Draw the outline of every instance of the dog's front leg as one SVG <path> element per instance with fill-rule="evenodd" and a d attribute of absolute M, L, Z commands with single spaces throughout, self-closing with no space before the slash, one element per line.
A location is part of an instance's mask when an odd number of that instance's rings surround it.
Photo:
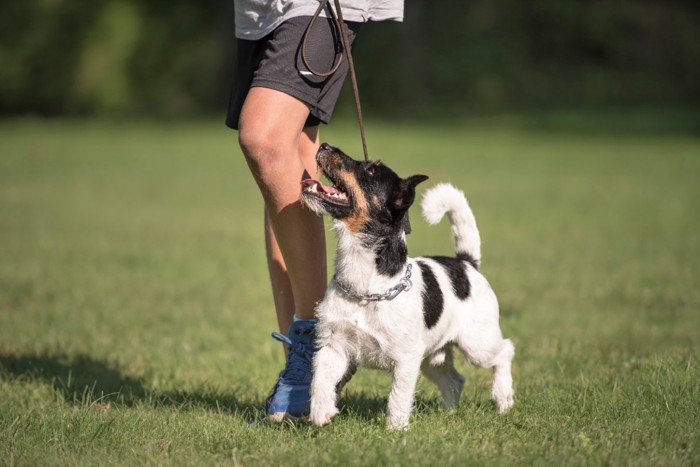
<path fill-rule="evenodd" d="M 333 348 L 329 346 L 324 346 L 317 351 L 313 361 L 313 377 L 311 387 L 311 398 L 310 421 L 318 426 L 323 426 L 329 423 L 338 412 L 336 405 L 336 387 L 345 374 L 348 367 L 348 359 L 344 352 Z"/>
<path fill-rule="evenodd" d="M 420 357 L 413 359 L 407 359 L 401 362 L 397 362 L 393 372 L 393 378 L 391 390 L 388 401 L 387 414 L 387 426 L 389 430 L 402 429 L 407 429 L 410 415 L 413 407 L 416 386 L 420 371 L 421 358 Z"/>

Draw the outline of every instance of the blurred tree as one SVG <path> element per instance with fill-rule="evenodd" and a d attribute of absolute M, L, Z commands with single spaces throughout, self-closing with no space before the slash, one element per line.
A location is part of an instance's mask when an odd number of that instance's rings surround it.
<path fill-rule="evenodd" d="M 74 86 L 75 72 L 79 63 L 85 35 L 96 17 L 105 5 L 103 0 L 84 2 L 53 0 L 0 1 L 0 113 L 11 113 L 35 112 L 49 115 L 63 113 L 70 110 L 71 92 Z"/>
<path fill-rule="evenodd" d="M 142 17 L 132 1 L 118 0 L 106 3 L 93 23 L 86 31 L 83 42 L 82 52 L 76 71 L 74 83 L 72 109 L 91 112 L 118 113 L 129 111 L 134 105 L 134 83 L 130 76 L 128 66 L 136 52 L 135 48 L 143 26 Z"/>
<path fill-rule="evenodd" d="M 386 113 L 422 112 L 426 110 L 449 111 L 611 106 L 699 106 L 700 98 L 700 2 L 687 0 L 531 0 L 503 0 L 496 2 L 488 0 L 407 0 L 405 23 L 365 24 L 357 42 L 356 59 L 364 106 Z M 0 114 L 141 114 L 176 116 L 207 112 L 224 112 L 235 54 L 232 0 L 169 1 L 153 0 L 8 0 L 0 3 Z"/>

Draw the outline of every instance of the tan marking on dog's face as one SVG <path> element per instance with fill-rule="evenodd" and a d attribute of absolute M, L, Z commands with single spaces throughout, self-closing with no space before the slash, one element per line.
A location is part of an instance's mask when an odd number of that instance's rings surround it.
<path fill-rule="evenodd" d="M 353 212 L 351 216 L 341 219 L 352 233 L 357 233 L 361 231 L 364 226 L 368 223 L 369 217 L 369 206 L 364 192 L 359 185 L 357 180 L 352 172 L 341 169 L 337 175 L 341 179 L 344 186 L 353 200 Z"/>

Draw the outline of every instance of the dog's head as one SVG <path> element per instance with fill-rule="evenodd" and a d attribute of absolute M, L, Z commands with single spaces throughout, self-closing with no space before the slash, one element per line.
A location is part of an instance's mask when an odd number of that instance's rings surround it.
<path fill-rule="evenodd" d="M 325 143 L 320 146 L 316 158 L 321 171 L 334 186 L 326 186 L 319 181 L 308 178 L 302 180 L 303 193 L 302 198 L 306 205 L 319 214 L 328 214 L 334 219 L 345 224 L 348 230 L 353 233 L 376 234 L 384 235 L 403 230 L 407 233 L 411 231 L 407 212 L 415 198 L 415 188 L 419 183 L 428 179 L 426 175 L 415 175 L 404 179 L 379 161 L 356 161 L 337 149 Z"/>

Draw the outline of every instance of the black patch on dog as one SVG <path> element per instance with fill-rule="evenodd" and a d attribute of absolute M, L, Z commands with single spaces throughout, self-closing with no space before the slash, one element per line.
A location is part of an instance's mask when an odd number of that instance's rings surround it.
<path fill-rule="evenodd" d="M 457 259 L 465 261 L 469 263 L 472 267 L 478 271 L 479 271 L 479 267 L 478 263 L 472 255 L 466 252 L 458 252 L 456 256 L 457 256 Z"/>
<path fill-rule="evenodd" d="M 381 238 L 379 247 L 376 249 L 375 264 L 377 268 L 377 272 L 381 275 L 392 277 L 405 267 L 407 255 L 407 248 L 405 243 L 399 238 L 395 236 Z"/>
<path fill-rule="evenodd" d="M 429 329 L 436 325 L 440 318 L 443 310 L 444 298 L 436 278 L 430 266 L 418 260 L 418 264 L 421 270 L 423 279 L 423 288 L 421 293 L 423 301 L 423 314 L 425 326 Z"/>
<path fill-rule="evenodd" d="M 449 276 L 454 294 L 460 299 L 463 300 L 469 297 L 470 293 L 470 285 L 466 271 L 466 267 L 465 260 L 457 258 L 442 256 L 432 256 L 427 258 L 429 258 L 439 263 L 444 269 Z"/>

